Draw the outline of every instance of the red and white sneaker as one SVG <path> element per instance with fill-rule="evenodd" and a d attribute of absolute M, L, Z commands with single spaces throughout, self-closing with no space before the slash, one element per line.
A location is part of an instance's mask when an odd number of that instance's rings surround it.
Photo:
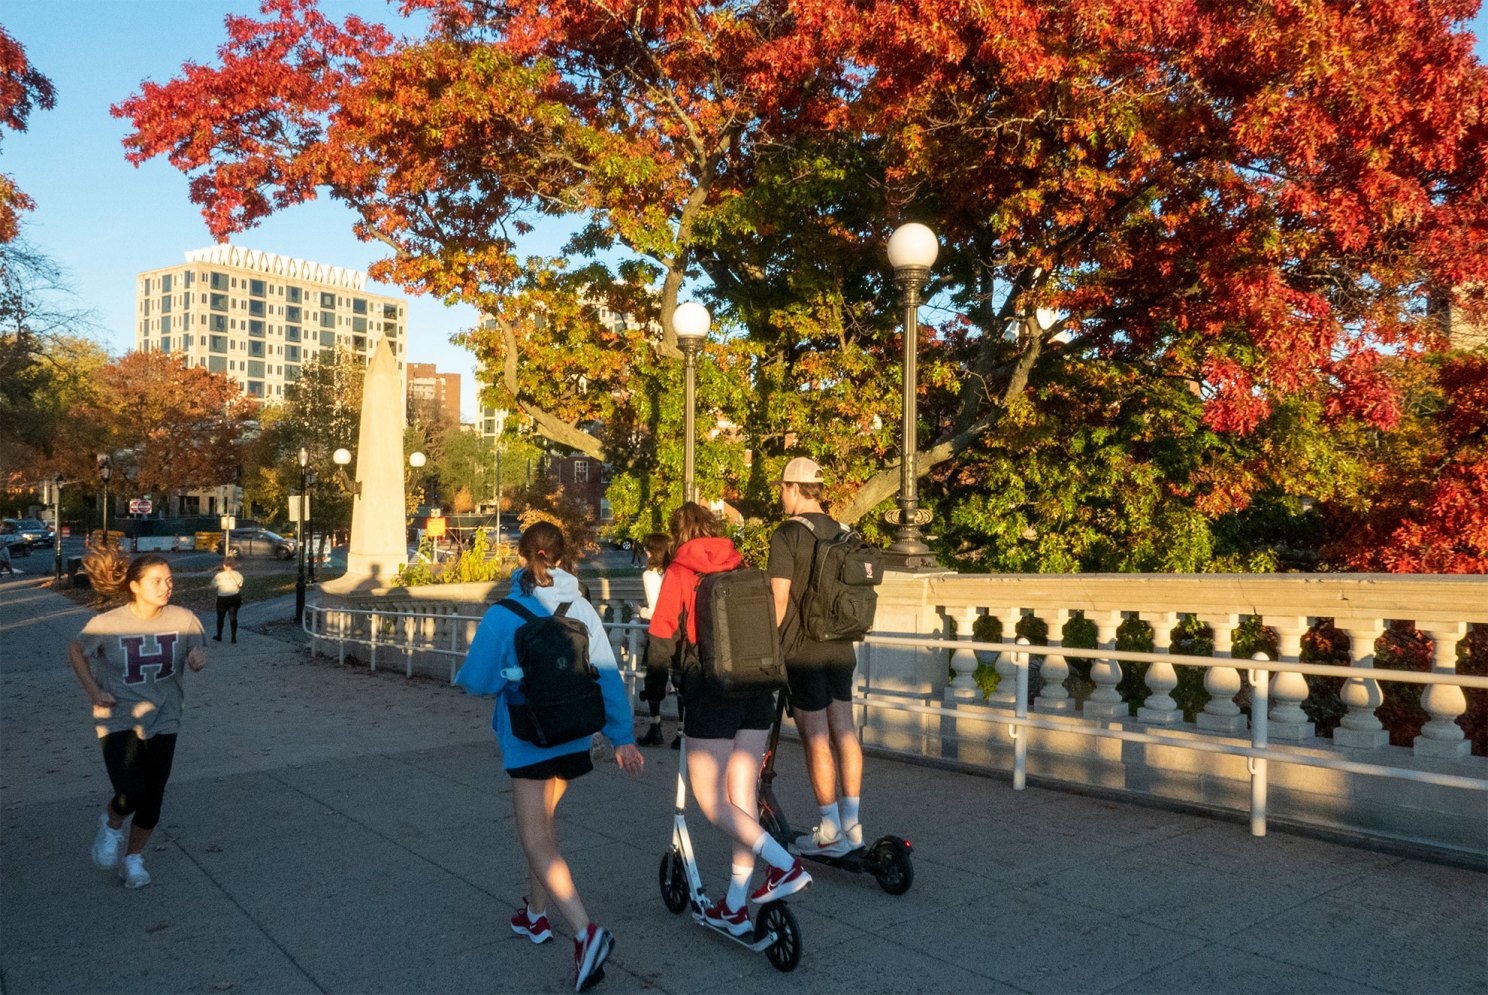
<path fill-rule="evenodd" d="M 613 935 L 593 922 L 575 938 L 575 991 L 582 991 L 604 979 L 603 965 L 613 946 Z"/>
<path fill-rule="evenodd" d="M 789 870 L 783 871 L 773 867 L 769 868 L 763 883 L 750 897 L 751 901 L 762 904 L 800 892 L 810 886 L 812 878 L 805 870 L 800 860 L 796 859 Z"/>
<path fill-rule="evenodd" d="M 704 919 L 707 924 L 726 931 L 737 937 L 748 935 L 753 932 L 753 925 L 748 917 L 747 905 L 736 910 L 729 910 L 725 900 L 721 899 L 703 911 Z"/>
<path fill-rule="evenodd" d="M 511 928 L 516 935 L 528 937 L 535 944 L 540 944 L 551 939 L 552 934 L 548 920 L 545 914 L 540 914 L 535 917 L 531 917 L 528 912 L 527 900 L 524 896 L 523 907 L 511 919 Z"/>

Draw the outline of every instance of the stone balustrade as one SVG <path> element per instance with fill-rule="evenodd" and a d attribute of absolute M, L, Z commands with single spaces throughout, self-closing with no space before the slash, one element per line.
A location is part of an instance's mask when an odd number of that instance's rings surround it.
<path fill-rule="evenodd" d="M 1251 662 L 1204 669 L 1205 704 L 1189 723 L 1173 696 L 1179 672 L 1162 658 L 1172 652 L 1174 631 L 1185 616 L 1195 616 L 1211 630 L 1214 658 L 1230 657 L 1241 624 L 1254 615 L 1273 632 L 1280 663 L 1298 663 L 1307 632 L 1324 619 L 1348 636 L 1351 675 L 1343 684 L 1337 707 L 1346 710 L 1331 738 L 1320 737 L 1305 709 L 1311 691 L 1302 673 L 1274 672 L 1269 683 L 1268 739 L 1321 763 L 1350 758 L 1393 769 L 1445 771 L 1488 779 L 1488 758 L 1473 756 L 1459 719 L 1468 708 L 1464 690 L 1451 684 L 1430 684 L 1420 697 L 1429 718 L 1410 746 L 1394 746 L 1375 711 L 1383 700 L 1379 682 L 1390 672 L 1375 668 L 1376 641 L 1392 621 L 1408 620 L 1431 640 L 1433 672 L 1453 675 L 1469 625 L 1488 625 L 1488 581 L 1477 577 L 1366 575 L 988 575 L 891 573 L 882 588 L 874 633 L 859 652 L 859 688 L 865 702 L 937 704 L 936 710 L 862 708 L 863 740 L 874 745 L 992 769 L 1011 767 L 1016 735 L 999 717 L 1014 709 L 1012 653 L 996 655 L 997 691 L 984 700 L 974 675 L 980 661 L 969 645 L 953 649 L 873 644 L 874 637 L 931 636 L 971 643 L 980 618 L 996 617 L 1005 643 L 1033 617 L 1047 624 L 1047 637 L 1028 651 L 1041 655 L 1031 713 L 1074 718 L 1112 730 L 1159 730 L 1179 744 L 1208 737 L 1250 746 L 1247 688 L 1241 673 Z M 1488 794 L 1300 764 L 1271 765 L 1274 817 L 1488 852 Z M 1061 729 L 1026 728 L 1029 774 L 1096 787 L 1133 791 L 1206 806 L 1245 810 L 1250 776 L 1247 758 L 1099 738 Z M 1117 660 L 1098 657 L 1091 662 L 1083 701 L 1069 691 L 1069 661 L 1058 652 L 1077 613 L 1094 629 L 1096 648 L 1114 652 L 1119 628 L 1137 618 L 1150 623 L 1153 654 L 1143 676 L 1147 697 L 1135 710 L 1117 690 L 1126 675 Z"/>

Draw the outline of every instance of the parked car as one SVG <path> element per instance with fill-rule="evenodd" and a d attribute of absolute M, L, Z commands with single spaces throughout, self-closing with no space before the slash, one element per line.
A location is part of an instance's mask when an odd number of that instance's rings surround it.
<path fill-rule="evenodd" d="M 269 530 L 260 528 L 246 528 L 232 531 L 231 536 L 231 555 L 245 557 L 273 556 L 282 559 L 290 559 L 295 555 L 296 549 L 295 539 L 283 537 Z M 224 550 L 220 541 L 215 551 L 220 553 Z"/>
<path fill-rule="evenodd" d="M 33 548 L 49 546 L 54 540 L 54 533 L 51 527 L 36 519 L 9 519 L 3 519 L 3 532 L 11 537 L 9 543 L 13 552 L 20 552 L 24 555 L 29 553 Z"/>

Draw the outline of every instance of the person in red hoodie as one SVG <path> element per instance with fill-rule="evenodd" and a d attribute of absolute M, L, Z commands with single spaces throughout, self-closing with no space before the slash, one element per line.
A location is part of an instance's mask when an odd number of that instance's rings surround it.
<path fill-rule="evenodd" d="M 649 627 L 647 667 L 659 671 L 671 665 L 681 673 L 681 695 L 686 705 L 683 724 L 689 785 L 705 817 L 733 840 L 731 878 L 726 896 L 704 911 L 709 924 L 740 937 L 753 931 L 747 903 L 763 904 L 805 889 L 812 881 L 802 864 L 767 833 L 758 821 L 757 778 L 773 717 L 773 696 L 770 691 L 743 698 L 725 697 L 708 683 L 698 662 L 695 617 L 696 588 L 700 575 L 737 568 L 743 561 L 715 515 L 707 507 L 689 501 L 671 516 L 672 549 Z M 763 884 L 751 894 L 748 890 L 758 855 L 770 865 Z"/>

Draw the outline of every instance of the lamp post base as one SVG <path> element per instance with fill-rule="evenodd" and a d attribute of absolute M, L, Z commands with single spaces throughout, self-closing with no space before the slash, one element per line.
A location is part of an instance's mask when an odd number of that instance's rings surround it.
<path fill-rule="evenodd" d="M 928 549 L 921 551 L 911 551 L 897 550 L 892 546 L 883 552 L 883 560 L 885 569 L 894 571 L 915 573 L 926 572 L 938 572 L 944 569 L 939 564 L 933 552 Z"/>
<path fill-rule="evenodd" d="M 297 624 L 302 623 L 306 599 L 306 580 L 302 572 L 296 581 L 295 596 L 295 609 L 294 620 Z"/>

